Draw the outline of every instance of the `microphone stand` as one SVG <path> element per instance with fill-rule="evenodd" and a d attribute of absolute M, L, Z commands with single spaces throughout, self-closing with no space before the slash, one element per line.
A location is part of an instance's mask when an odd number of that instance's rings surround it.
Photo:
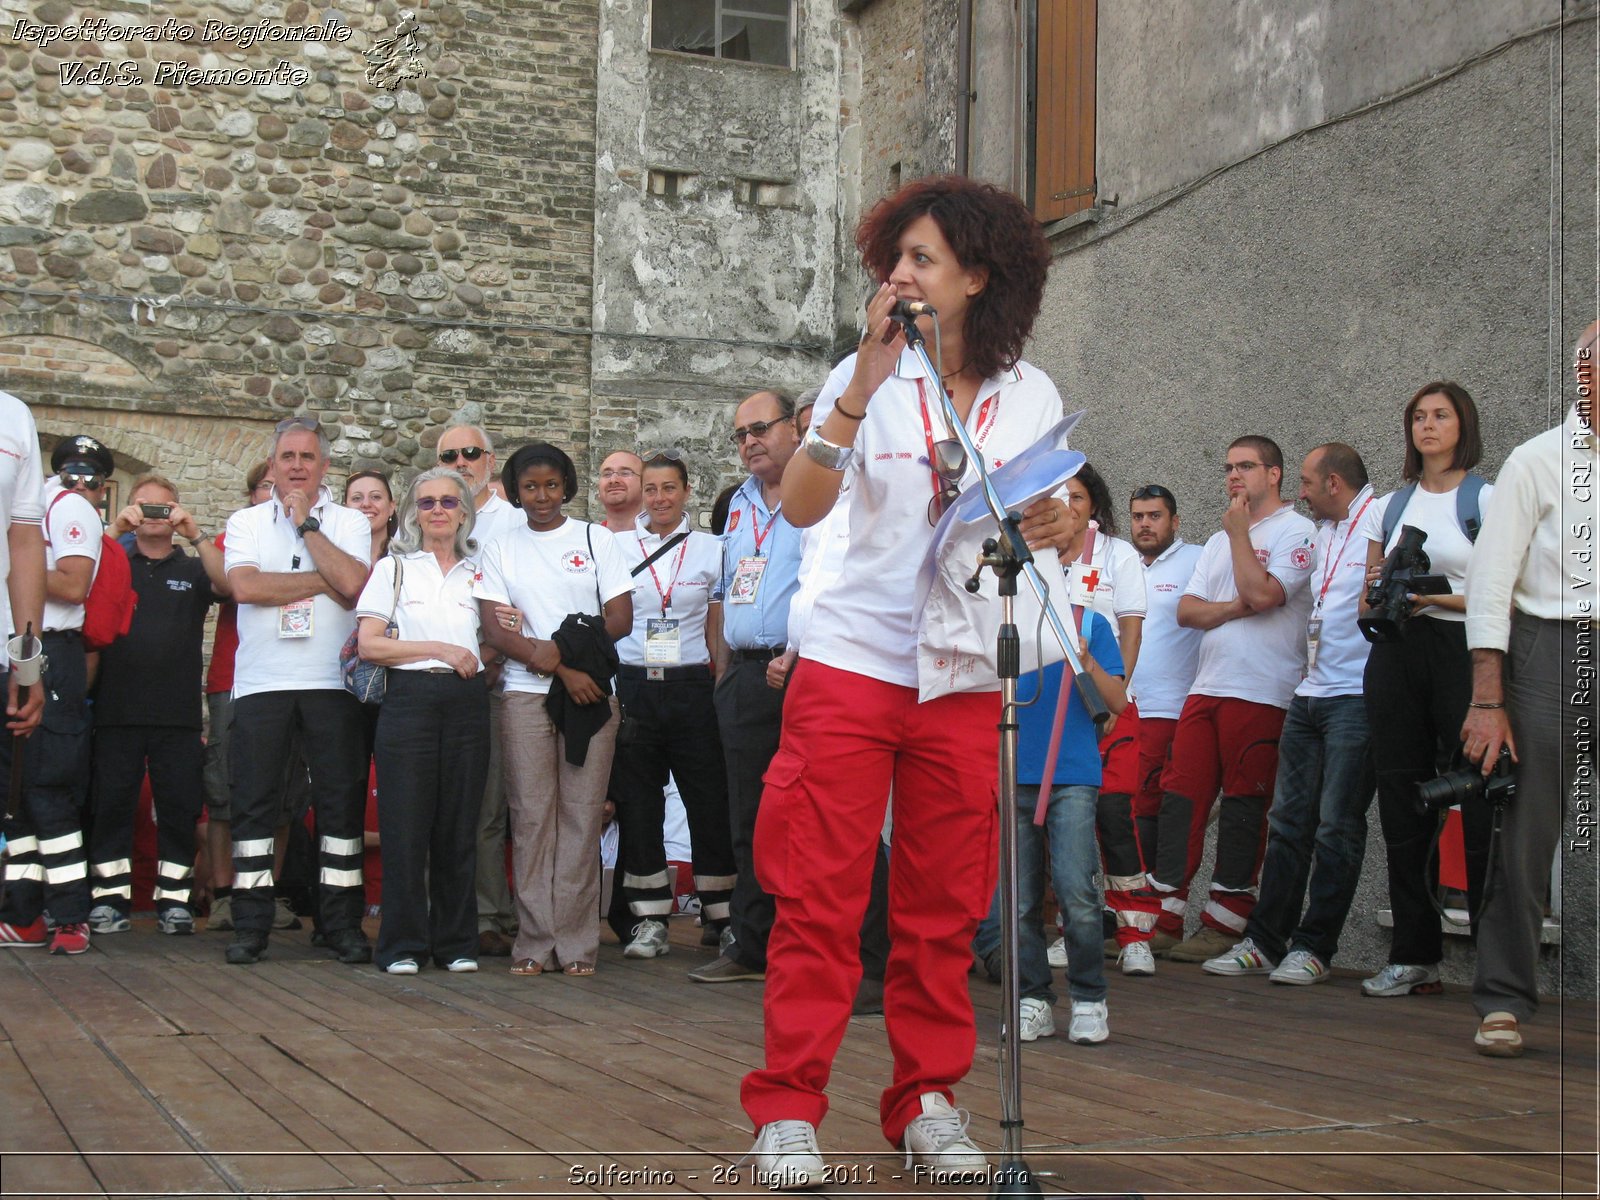
<path fill-rule="evenodd" d="M 1097 726 L 1107 719 L 1109 712 L 1052 603 L 1020 531 L 1020 513 L 1007 511 L 983 464 L 983 460 L 927 352 L 924 338 L 912 317 L 900 317 L 907 344 L 917 358 L 940 399 L 944 418 L 963 446 L 969 463 L 975 465 L 987 504 L 1000 536 L 985 540 L 980 565 L 966 584 L 967 591 L 977 593 L 984 569 L 992 570 L 998 581 L 1003 616 L 997 640 L 997 665 L 1002 695 L 999 765 L 999 862 L 1002 971 L 1002 1035 L 1000 1043 L 1002 1152 L 999 1168 L 991 1174 L 991 1196 L 1042 1196 L 1021 1151 L 1022 1122 L 1018 1023 L 1020 980 L 1017 952 L 1019 938 L 1016 809 L 1018 723 L 1016 703 L 1022 641 L 1013 620 L 1018 575 L 1027 579 L 1063 652 L 1086 710 Z"/>

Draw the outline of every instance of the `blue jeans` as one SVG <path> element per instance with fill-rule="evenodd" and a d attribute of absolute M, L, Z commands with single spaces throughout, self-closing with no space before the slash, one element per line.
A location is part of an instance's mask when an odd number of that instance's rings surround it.
<path fill-rule="evenodd" d="M 1062 913 L 1068 958 L 1068 991 L 1073 1001 L 1101 1001 L 1106 995 L 1103 961 L 1102 899 L 1093 879 L 1099 866 L 1095 829 L 1098 787 L 1068 784 L 1053 789 L 1043 828 L 1032 823 L 1040 788 L 1033 786 L 1017 787 L 1018 892 L 1020 997 L 1055 1001 L 1042 919 L 1045 847 L 1048 838 L 1051 863 L 1051 881 Z M 983 958 L 1000 947 L 1000 893 L 998 885 L 989 915 L 981 923 L 974 940 L 974 952 Z"/>
<path fill-rule="evenodd" d="M 1375 790 L 1366 705 L 1363 695 L 1318 698 L 1294 697 L 1286 715 L 1279 743 L 1275 798 L 1269 813 L 1269 834 L 1260 881 L 1260 896 L 1244 933 L 1268 957 L 1279 961 L 1289 947 L 1311 950 L 1327 963 L 1332 959 L 1359 880 L 1366 840 L 1366 812 Z"/>

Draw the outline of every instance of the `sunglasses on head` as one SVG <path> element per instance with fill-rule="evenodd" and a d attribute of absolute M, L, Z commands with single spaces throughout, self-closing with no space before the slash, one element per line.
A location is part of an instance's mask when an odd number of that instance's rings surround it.
<path fill-rule="evenodd" d="M 80 485 L 88 490 L 98 490 L 105 481 L 105 477 L 98 474 L 81 474 L 63 470 L 58 476 L 63 486 L 69 489 Z"/>
<path fill-rule="evenodd" d="M 436 507 L 448 511 L 454 511 L 460 507 L 461 503 L 460 498 L 456 496 L 445 496 L 443 497 L 421 497 L 416 502 L 417 509 L 422 512 L 432 512 Z"/>
<path fill-rule="evenodd" d="M 468 446 L 457 449 L 440 450 L 438 457 L 440 462 L 446 465 L 452 465 L 457 461 L 458 457 L 468 462 L 478 462 L 487 451 L 481 446 Z"/>
<path fill-rule="evenodd" d="M 275 432 L 280 435 L 291 430 L 298 429 L 316 433 L 320 431 L 320 423 L 316 418 L 307 416 L 297 416 L 284 419 L 277 423 L 275 427 Z"/>
<path fill-rule="evenodd" d="M 1173 493 L 1161 485 L 1144 485 L 1132 493 L 1131 500 L 1136 501 L 1155 499 L 1166 501 L 1176 501 Z"/>

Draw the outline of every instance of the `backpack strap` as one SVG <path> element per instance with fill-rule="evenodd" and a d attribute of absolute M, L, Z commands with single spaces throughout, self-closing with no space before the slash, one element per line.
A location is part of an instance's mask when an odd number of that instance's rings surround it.
<path fill-rule="evenodd" d="M 1457 490 L 1457 520 L 1469 542 L 1474 544 L 1481 527 L 1481 506 L 1480 493 L 1486 481 L 1482 476 L 1469 472 L 1463 479 Z"/>
<path fill-rule="evenodd" d="M 1400 525 L 1400 519 L 1406 506 L 1418 487 L 1414 481 L 1394 494 L 1385 509 L 1382 524 L 1382 532 L 1381 545 L 1387 547 L 1390 538 Z"/>

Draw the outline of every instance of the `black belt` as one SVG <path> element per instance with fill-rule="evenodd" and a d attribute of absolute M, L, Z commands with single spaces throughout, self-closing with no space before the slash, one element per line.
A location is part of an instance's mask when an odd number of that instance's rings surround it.
<path fill-rule="evenodd" d="M 681 681 L 690 680 L 709 681 L 711 677 L 709 664 L 703 664 L 684 666 L 652 666 L 646 667 L 621 664 L 618 668 L 618 678 L 633 680 L 664 681 Z"/>
<path fill-rule="evenodd" d="M 731 658 L 733 662 L 748 662 L 752 661 L 767 662 L 779 657 L 786 653 L 786 648 L 782 646 L 776 647 L 765 647 L 753 649 L 736 649 L 732 650 Z"/>
<path fill-rule="evenodd" d="M 47 630 L 40 634 L 41 639 L 58 639 L 81 640 L 82 634 L 80 629 L 68 629 L 64 630 Z"/>

